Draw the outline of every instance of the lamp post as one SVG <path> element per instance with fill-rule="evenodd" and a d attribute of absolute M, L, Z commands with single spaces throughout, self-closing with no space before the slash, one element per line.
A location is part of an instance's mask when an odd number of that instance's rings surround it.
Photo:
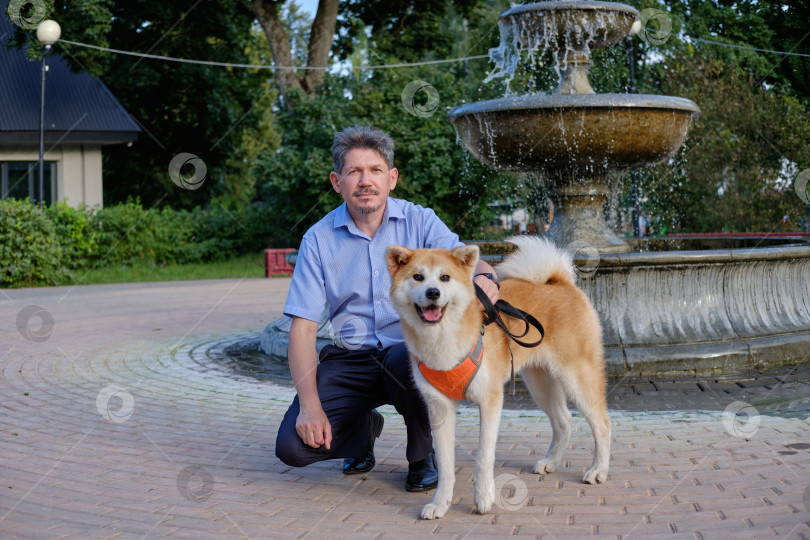
<path fill-rule="evenodd" d="M 39 195 L 41 200 L 44 201 L 44 119 L 45 97 L 45 79 L 48 68 L 46 61 L 53 44 L 57 42 L 61 34 L 61 28 L 59 24 L 52 20 L 45 20 L 37 27 L 37 38 L 44 46 L 42 59 L 41 90 L 40 124 L 39 139 Z"/>

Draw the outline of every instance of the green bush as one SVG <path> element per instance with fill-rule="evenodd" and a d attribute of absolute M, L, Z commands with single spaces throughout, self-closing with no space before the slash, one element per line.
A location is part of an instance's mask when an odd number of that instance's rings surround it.
<path fill-rule="evenodd" d="M 143 208 L 139 201 L 133 201 L 92 211 L 84 207 L 74 209 L 61 202 L 44 209 L 27 201 L 2 201 L 0 216 L 0 262 L 3 274 L 0 286 L 48 285 L 77 271 L 91 268 L 142 263 L 161 265 L 199 263 L 222 261 L 249 253 L 254 253 L 269 245 L 272 208 L 233 204 L 226 206 L 215 200 L 209 209 L 182 210 Z"/>
<path fill-rule="evenodd" d="M 65 203 L 60 201 L 46 208 L 46 214 L 53 224 L 55 229 L 56 238 L 62 248 L 62 263 L 68 270 L 73 270 L 87 266 L 88 262 L 94 255 L 98 249 L 98 232 L 93 229 L 89 220 L 91 212 L 83 205 L 76 209 L 69 206 Z"/>
<path fill-rule="evenodd" d="M 0 200 L 0 285 L 7 287 L 31 286 L 37 284 L 53 284 L 65 275 L 66 269 L 63 265 L 63 252 L 57 236 L 56 228 L 44 209 L 27 201 L 9 200 Z"/>
<path fill-rule="evenodd" d="M 108 265 L 125 264 L 140 260 L 156 260 L 156 237 L 155 230 L 158 225 L 154 210 L 144 209 L 139 202 L 129 201 L 126 203 L 104 208 L 91 215 L 90 223 L 91 227 L 98 235 L 98 247 L 92 258 L 93 265 Z"/>
<path fill-rule="evenodd" d="M 186 262 L 221 261 L 236 256 L 257 251 L 267 247 L 271 236 L 270 229 L 272 223 L 268 216 L 271 211 L 269 208 L 249 205 L 233 205 L 227 207 L 217 203 L 209 209 L 178 213 L 178 218 L 184 220 L 183 225 L 189 226 L 191 233 L 182 251 Z"/>

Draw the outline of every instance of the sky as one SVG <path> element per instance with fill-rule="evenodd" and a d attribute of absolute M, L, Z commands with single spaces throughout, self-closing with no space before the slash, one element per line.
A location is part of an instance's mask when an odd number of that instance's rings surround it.
<path fill-rule="evenodd" d="M 304 10 L 309 12 L 312 16 L 314 18 L 315 13 L 317 9 L 318 3 L 319 0 L 297 0 L 297 4 L 299 4 Z"/>

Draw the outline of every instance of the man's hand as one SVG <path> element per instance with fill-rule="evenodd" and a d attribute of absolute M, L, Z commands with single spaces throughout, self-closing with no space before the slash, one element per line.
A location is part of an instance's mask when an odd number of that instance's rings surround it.
<path fill-rule="evenodd" d="M 473 273 L 474 277 L 473 282 L 479 286 L 486 294 L 494 306 L 499 298 L 499 292 L 497 284 L 487 277 L 479 274 L 489 273 L 495 275 L 495 270 L 487 263 L 480 258 Z M 483 306 L 479 300 L 479 304 L 483 310 Z"/>
<path fill-rule="evenodd" d="M 322 408 L 318 407 L 316 411 L 308 411 L 302 407 L 296 420 L 296 432 L 306 445 L 317 448 L 324 444 L 327 450 L 331 449 L 332 435 L 330 423 Z"/>
<path fill-rule="evenodd" d="M 499 298 L 499 290 L 496 284 L 486 276 L 480 275 L 474 278 L 474 283 L 478 285 L 485 293 L 488 297 L 494 306 Z"/>

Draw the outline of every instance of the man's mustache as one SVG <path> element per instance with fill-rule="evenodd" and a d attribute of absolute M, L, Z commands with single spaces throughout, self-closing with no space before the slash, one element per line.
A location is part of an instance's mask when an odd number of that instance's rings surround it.
<path fill-rule="evenodd" d="M 352 195 L 354 196 L 358 196 L 362 195 L 367 194 L 379 195 L 381 193 L 379 191 L 371 188 L 363 188 L 365 189 L 360 189 L 355 191 Z"/>

